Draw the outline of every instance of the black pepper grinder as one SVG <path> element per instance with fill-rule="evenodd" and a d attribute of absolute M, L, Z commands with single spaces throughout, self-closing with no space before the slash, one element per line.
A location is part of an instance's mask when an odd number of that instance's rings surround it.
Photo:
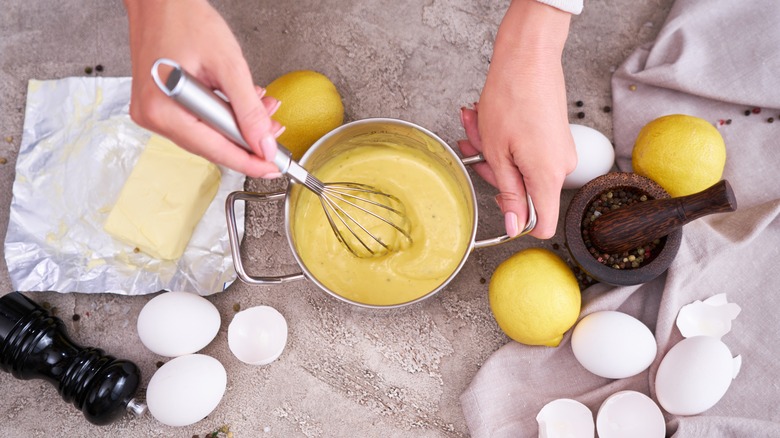
<path fill-rule="evenodd" d="M 117 359 L 96 348 L 79 346 L 68 337 L 62 320 L 49 314 L 45 309 L 19 292 L 13 292 L 0 297 L 0 368 L 18 378 L 25 380 L 36 378 L 46 380 L 53 384 L 66 402 L 71 402 L 82 411 L 87 420 L 96 425 L 105 425 L 121 417 L 128 410 L 139 416 L 145 411 L 145 406 L 133 398 L 141 380 L 140 372 L 136 365 L 129 361 Z"/>

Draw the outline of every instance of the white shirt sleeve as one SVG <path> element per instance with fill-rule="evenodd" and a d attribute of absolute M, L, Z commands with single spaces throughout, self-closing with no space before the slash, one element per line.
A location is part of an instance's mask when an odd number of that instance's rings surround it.
<path fill-rule="evenodd" d="M 580 14 L 583 8 L 583 4 L 584 0 L 537 0 L 538 2 L 546 4 L 552 6 L 556 8 L 576 15 Z"/>

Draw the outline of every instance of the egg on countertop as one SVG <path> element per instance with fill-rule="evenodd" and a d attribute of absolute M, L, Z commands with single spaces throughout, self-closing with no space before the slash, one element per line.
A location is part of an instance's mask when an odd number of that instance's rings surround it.
<path fill-rule="evenodd" d="M 741 365 L 741 356 L 732 357 L 729 348 L 718 338 L 707 336 L 694 336 L 683 340 L 673 346 L 663 358 L 657 371 L 655 382 L 656 396 L 660 404 L 667 412 L 677 415 L 696 415 L 710 409 L 725 395 L 732 381 L 736 376 Z"/>
<path fill-rule="evenodd" d="M 612 311 L 599 311 L 590 314 L 581 319 L 572 332 L 571 345 L 575 357 L 582 366 L 592 373 L 605 378 L 618 379 L 633 376 L 647 369 L 655 358 L 657 351 L 657 344 L 653 335 L 649 328 L 635 318 L 622 312 Z"/>
<path fill-rule="evenodd" d="M 202 354 L 192 354 L 177 357 L 169 361 L 157 370 L 150 380 L 147 387 L 146 398 L 149 412 L 160 422 L 169 426 L 186 426 L 197 422 L 209 415 L 217 407 L 223 396 L 226 388 L 227 380 L 226 370 L 218 360 Z"/>
<path fill-rule="evenodd" d="M 636 391 L 624 390 L 611 395 L 604 401 L 598 411 L 596 421 L 596 428 L 599 438 L 622 438 L 626 437 L 637 438 L 664 438 L 666 434 L 665 420 L 659 407 L 646 395 Z"/>
<path fill-rule="evenodd" d="M 143 307 L 138 316 L 137 325 L 137 330 L 140 340 L 148 349 L 157 354 L 168 357 L 174 357 L 197 352 L 209 344 L 216 336 L 219 330 L 221 320 L 218 310 L 210 301 L 194 293 L 172 291 L 162 293 L 152 299 Z"/>
<path fill-rule="evenodd" d="M 578 189 L 593 179 L 609 172 L 613 167 L 615 160 L 615 153 L 614 148 L 611 142 L 607 137 L 597 130 L 586 126 L 574 124 L 570 124 L 571 133 L 575 144 L 578 160 L 577 166 L 573 172 L 566 176 L 562 189 Z"/>

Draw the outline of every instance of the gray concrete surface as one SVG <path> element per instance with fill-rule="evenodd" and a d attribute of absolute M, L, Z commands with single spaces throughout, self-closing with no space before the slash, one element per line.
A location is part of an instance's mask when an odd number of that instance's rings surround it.
<path fill-rule="evenodd" d="M 442 293 L 418 305 L 394 311 L 365 311 L 336 301 L 305 281 L 272 288 L 234 284 L 226 292 L 210 297 L 221 312 L 223 323 L 219 335 L 203 352 L 219 359 L 228 371 L 228 389 L 218 408 L 203 421 L 184 428 L 166 427 L 149 416 L 140 419 L 129 416 L 106 427 L 91 426 L 73 406 L 63 402 L 53 386 L 40 380 L 22 381 L 0 372 L 0 436 L 45 436 L 180 437 L 203 436 L 226 424 L 236 437 L 409 437 L 463 437 L 469 434 L 457 399 L 487 357 L 508 341 L 496 325 L 489 310 L 486 283 L 497 264 L 519 249 L 531 246 L 554 247 L 565 258 L 562 229 L 552 240 L 543 242 L 528 238 L 473 253 L 457 278 Z M 315 69 L 331 77 L 343 95 L 347 120 L 378 116 L 405 118 L 431 129 L 452 145 L 463 135 L 458 116 L 458 107 L 477 100 L 486 74 L 495 31 L 509 1 L 406 0 L 254 1 L 214 1 L 238 36 L 257 82 L 263 84 L 292 69 Z M 5 236 L 14 177 L 14 166 L 21 138 L 27 80 L 84 75 L 85 66 L 104 65 L 104 76 L 130 75 L 126 19 L 121 1 L 81 1 L 5 0 L 0 15 L 0 186 L 0 230 Z M 572 121 L 594 127 L 611 137 L 611 116 L 601 109 L 610 103 L 610 72 L 637 46 L 654 38 L 673 0 L 588 0 L 583 15 L 574 18 L 564 60 Z M 135 332 L 136 315 L 150 298 L 113 295 L 60 294 L 49 292 L 27 294 L 56 308 L 75 341 L 133 361 L 142 369 L 145 385 L 162 359 L 142 346 Z M 290 325 L 289 344 L 280 359 L 267 367 L 242 365 L 228 350 L 226 331 L 236 303 L 245 308 L 261 304 L 274 306 L 286 316 Z M 249 209 L 243 252 L 256 271 L 289 272 L 295 269 L 280 226 L 281 212 Z M 482 217 L 479 236 L 499 233 L 503 223 L 492 201 L 495 191 L 482 181 L 476 181 Z M 4 258 L 0 262 L 0 292 L 12 291 Z M 248 188 L 265 190 L 274 185 L 249 180 Z M 564 193 L 562 210 L 572 195 Z M 586 103 L 582 109 L 574 106 L 578 99 Z M 587 115 L 581 120 L 574 115 L 581 110 Z M 71 321 L 74 314 L 83 315 L 78 322 Z"/>

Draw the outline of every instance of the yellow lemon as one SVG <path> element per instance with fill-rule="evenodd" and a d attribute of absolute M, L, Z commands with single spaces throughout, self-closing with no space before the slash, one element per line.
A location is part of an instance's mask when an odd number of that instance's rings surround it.
<path fill-rule="evenodd" d="M 532 248 L 518 252 L 500 264 L 491 278 L 489 286 L 489 302 L 495 319 L 501 329 L 512 339 L 523 344 L 532 345 L 558 346 L 565 332 L 573 326 L 578 318 L 581 306 L 581 296 L 578 283 L 572 271 L 562 259 L 548 249 Z"/>
<path fill-rule="evenodd" d="M 344 110 L 340 95 L 334 84 L 323 74 L 308 70 L 301 70 L 285 74 L 272 81 L 266 88 L 266 94 L 281 101 L 281 105 L 272 118 L 287 128 L 277 140 L 293 153 L 293 157 L 297 160 L 320 138 L 343 123 Z"/>
<path fill-rule="evenodd" d="M 718 130 L 710 123 L 700 118 L 688 115 L 677 114 L 660 117 L 650 122 L 640 130 L 632 154 L 632 165 L 635 173 L 650 178 L 660 185 L 673 197 L 683 196 L 699 192 L 718 182 L 722 178 L 726 157 L 726 147 L 723 139 Z"/>

